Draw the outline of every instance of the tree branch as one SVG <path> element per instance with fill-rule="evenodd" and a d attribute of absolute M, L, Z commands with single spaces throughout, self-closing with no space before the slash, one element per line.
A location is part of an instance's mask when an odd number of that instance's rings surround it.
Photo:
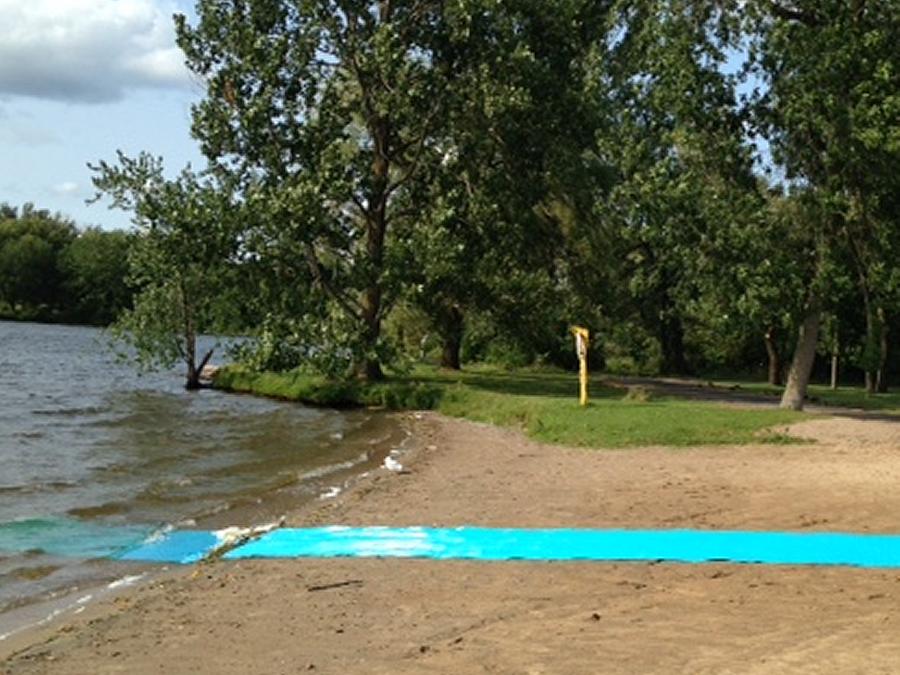
<path fill-rule="evenodd" d="M 430 138 L 431 124 L 439 109 L 438 105 L 435 105 L 426 117 L 420 137 L 415 144 L 417 145 L 414 156 L 407 166 L 407 168 L 403 175 L 396 181 L 387 187 L 385 194 L 385 199 L 389 198 L 392 194 L 409 180 L 418 168 L 424 153 L 427 139 Z"/>
<path fill-rule="evenodd" d="M 364 219 L 369 220 L 371 217 L 371 212 L 369 208 L 364 205 L 356 195 L 351 195 L 351 199 L 354 204 L 360 211 Z"/>
<path fill-rule="evenodd" d="M 770 0 L 769 5 L 772 12 L 776 17 L 789 21 L 798 22 L 810 27 L 821 25 L 821 18 L 816 14 L 808 12 L 792 7 L 788 7 L 780 4 L 774 0 Z"/>
<path fill-rule="evenodd" d="M 308 243 L 305 245 L 307 262 L 314 279 L 323 289 L 330 296 L 352 317 L 358 320 L 362 320 L 362 309 L 356 301 L 350 297 L 338 291 L 329 281 L 323 271 L 321 263 L 319 261 L 312 244 Z"/>
<path fill-rule="evenodd" d="M 212 356 L 215 349 L 210 349 L 205 355 L 202 359 L 198 367 L 197 366 L 197 371 L 198 375 L 202 373 L 203 370 L 208 363 Z"/>

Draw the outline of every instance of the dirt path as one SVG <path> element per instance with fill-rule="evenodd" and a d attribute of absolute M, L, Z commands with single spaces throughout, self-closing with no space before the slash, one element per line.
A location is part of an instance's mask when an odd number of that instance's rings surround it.
<path fill-rule="evenodd" d="M 384 560 L 297 560 L 207 564 L 91 610 L 43 636 L 0 666 L 0 672 L 17 673 L 672 673 L 897 672 L 900 659 L 900 570 L 720 565 L 569 563 L 493 563 Z M 828 419 L 805 422 L 792 432 L 819 442 L 807 445 L 593 451 L 541 446 L 512 432 L 428 414 L 414 424 L 418 447 L 404 460 L 412 469 L 407 476 L 378 471 L 342 497 L 289 517 L 291 525 L 327 524 L 654 527 L 900 532 L 900 425 L 868 420 Z"/>
<path fill-rule="evenodd" d="M 615 387 L 625 388 L 638 386 L 646 388 L 660 395 L 673 396 L 686 399 L 756 408 L 777 408 L 780 402 L 780 396 L 742 390 L 739 385 L 729 385 L 717 384 L 711 381 L 688 378 L 621 376 L 604 376 L 599 380 L 604 384 Z M 809 413 L 867 420 L 875 420 L 900 423 L 900 416 L 864 409 L 820 404 L 812 401 L 805 404 L 804 410 Z"/>

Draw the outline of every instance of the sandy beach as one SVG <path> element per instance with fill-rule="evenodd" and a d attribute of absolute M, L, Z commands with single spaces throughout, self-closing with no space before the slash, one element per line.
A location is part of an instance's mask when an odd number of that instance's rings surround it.
<path fill-rule="evenodd" d="M 318 560 L 212 562 L 181 569 L 0 647 L 0 673 L 604 673 L 893 673 L 900 669 L 900 570 L 710 564 L 496 563 L 342 559 Z M 288 525 L 473 525 L 519 527 L 641 527 L 898 533 L 900 522 L 900 423 L 840 418 L 819 418 L 793 426 L 789 433 L 816 443 L 680 449 L 580 450 L 536 444 L 516 432 L 428 414 L 404 415 L 415 440 L 402 460 L 409 473 L 374 472 L 345 493 L 288 515 Z"/>

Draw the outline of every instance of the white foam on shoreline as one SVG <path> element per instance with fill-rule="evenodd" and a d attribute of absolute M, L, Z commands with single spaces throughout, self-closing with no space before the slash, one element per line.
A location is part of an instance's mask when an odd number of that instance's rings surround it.
<path fill-rule="evenodd" d="M 127 575 L 108 584 L 106 588 L 113 590 L 130 586 L 136 583 L 146 576 L 146 574 L 140 574 L 138 575 Z"/>
<path fill-rule="evenodd" d="M 258 526 L 246 527 L 233 526 L 214 531 L 213 534 L 217 537 L 218 541 L 216 548 L 213 552 L 223 547 L 236 545 L 256 536 L 267 533 L 280 527 L 283 525 L 284 519 L 282 518 L 277 521 Z"/>
<path fill-rule="evenodd" d="M 48 624 L 64 613 L 75 610 L 73 613 L 79 613 L 86 608 L 86 604 L 92 600 L 94 596 L 89 594 L 79 598 L 73 602 L 56 608 L 45 617 L 34 622 L 28 623 L 0 635 L 0 642 L 1 642 L 22 632 Z"/>
<path fill-rule="evenodd" d="M 302 473 L 298 476 L 301 481 L 312 479 L 319 478 L 348 469 L 350 469 L 368 460 L 368 454 L 362 453 L 354 460 L 338 463 L 328 465 Z"/>

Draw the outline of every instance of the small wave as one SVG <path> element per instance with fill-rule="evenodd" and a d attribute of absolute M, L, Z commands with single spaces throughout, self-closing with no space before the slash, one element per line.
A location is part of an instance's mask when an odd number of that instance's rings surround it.
<path fill-rule="evenodd" d="M 21 431 L 12 433 L 12 438 L 15 438 L 27 440 L 36 440 L 42 438 L 46 436 L 45 432 L 37 430 L 30 430 L 26 431 Z"/>
<path fill-rule="evenodd" d="M 57 565 L 38 565 L 32 566 L 17 567 L 2 575 L 0 575 L 0 579 L 7 578 L 15 579 L 21 581 L 36 581 L 47 578 L 61 568 Z"/>
<path fill-rule="evenodd" d="M 35 409 L 31 410 L 31 414 L 42 416 L 60 416 L 65 417 L 88 416 L 106 413 L 108 409 L 97 406 L 87 406 L 85 407 L 73 407 L 42 409 Z"/>
<path fill-rule="evenodd" d="M 120 502 L 111 502 L 100 505 L 84 507 L 78 507 L 72 508 L 67 511 L 68 514 L 79 518 L 95 518 L 105 516 L 122 514 L 130 510 L 127 504 Z"/>
<path fill-rule="evenodd" d="M 41 483 L 0 486 L 0 494 L 27 494 L 56 491 L 70 489 L 78 486 L 78 483 L 66 481 L 50 481 Z"/>
<path fill-rule="evenodd" d="M 298 478 L 302 481 L 305 480 L 320 478 L 342 471 L 352 468 L 368 460 L 369 457 L 367 453 L 363 453 L 355 459 L 328 465 L 299 474 Z"/>

